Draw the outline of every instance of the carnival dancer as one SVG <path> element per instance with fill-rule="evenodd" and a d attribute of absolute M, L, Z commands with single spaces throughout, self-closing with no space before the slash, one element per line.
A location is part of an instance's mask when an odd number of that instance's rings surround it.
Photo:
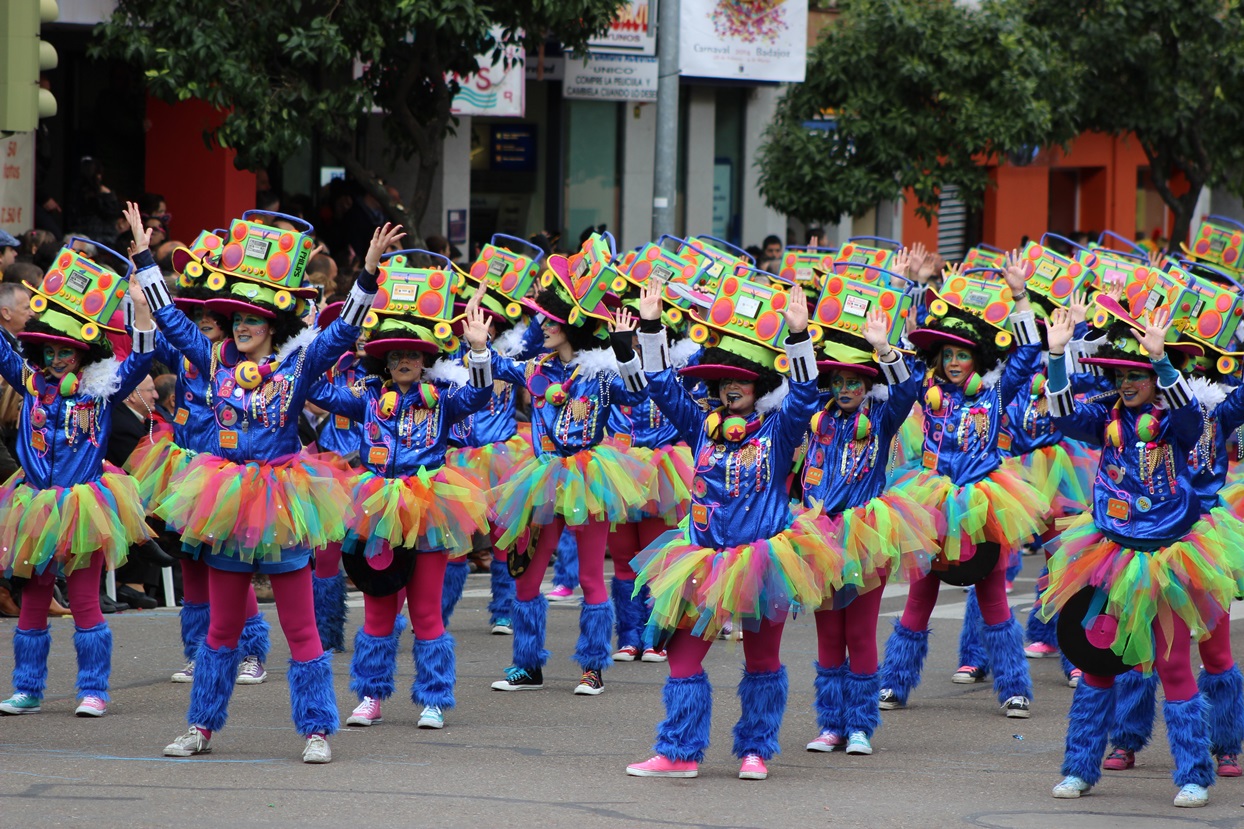
<path fill-rule="evenodd" d="M 449 556 L 470 549 L 473 536 L 488 530 L 483 491 L 466 476 L 444 464 L 449 426 L 486 407 L 493 391 L 487 325 L 476 295 L 466 306 L 465 337 L 471 348 L 461 382 L 432 382 L 439 373 L 423 365 L 443 349 L 424 320 L 411 316 L 382 316 L 364 347 L 368 360 L 364 362 L 372 381 L 349 390 L 321 389 L 319 400 L 326 409 L 364 424 L 360 453 L 364 465 L 354 484 L 355 503 L 343 549 L 346 556 L 409 562 L 404 589 L 381 595 L 364 590 L 365 623 L 355 636 L 350 685 L 360 700 L 346 724 L 368 726 L 381 721 L 381 702 L 393 693 L 399 628 L 395 627 L 403 601 L 409 601 L 415 669 L 411 700 L 422 707 L 418 727 L 440 729 L 444 724 L 444 711 L 453 707 L 456 677 L 455 642 L 443 625 L 441 595 Z M 385 284 L 392 292 L 399 279 L 389 270 Z"/>
<path fill-rule="evenodd" d="M 767 762 L 780 751 L 778 735 L 788 696 L 787 674 L 779 653 L 781 634 L 789 612 L 815 607 L 827 589 L 842 589 L 843 582 L 825 585 L 829 573 L 843 573 L 843 562 L 817 533 L 815 509 L 793 515 L 786 487 L 794 459 L 818 402 L 816 362 L 808 332 L 807 296 L 798 287 L 776 294 L 771 308 L 787 331 L 785 355 L 757 342 L 723 332 L 716 346 L 706 349 L 698 365 L 680 370 L 683 374 L 705 379 L 719 407 L 708 413 L 695 404 L 673 368 L 660 318 L 661 286 L 654 281 L 642 289 L 640 342 L 650 394 L 692 449 L 695 460 L 691 512 L 678 529 L 665 534 L 633 560 L 638 586 L 649 586 L 653 603 L 649 626 L 666 644 L 670 674 L 663 691 L 666 716 L 657 726 L 656 757 L 626 767 L 629 775 L 647 777 L 695 777 L 709 743 L 713 693 L 701 662 L 727 621 L 746 631 L 743 638 L 745 668 L 738 689 L 742 712 L 734 731 L 733 753 L 741 760 L 740 779 L 761 780 L 768 776 Z M 789 384 L 774 367 L 788 362 Z"/>
<path fill-rule="evenodd" d="M 109 700 L 112 636 L 99 607 L 99 587 L 102 568 L 114 569 L 125 561 L 129 546 L 149 539 L 141 501 L 134 480 L 104 462 L 113 411 L 150 371 L 156 331 L 147 310 L 138 302 L 132 327 L 133 351 L 122 361 L 115 360 L 106 332 L 124 333 L 118 308 L 128 292 L 132 268 L 125 258 L 98 243 L 90 242 L 100 254 L 89 260 L 70 246 L 61 250 L 30 304 L 35 313 L 20 336 L 32 358 L 23 361 L 6 338 L 0 338 L 0 374 L 22 397 L 16 450 L 21 467 L 0 489 L 0 573 L 27 579 L 14 639 L 13 695 L 0 703 L 0 714 L 38 714 L 46 687 L 51 640 L 48 613 L 58 572 L 65 574 L 75 629 L 73 640 L 78 662 L 76 715 L 90 717 L 104 716 Z"/>
<path fill-rule="evenodd" d="M 638 405 L 646 398 L 638 358 L 620 367 L 601 325 L 613 319 L 604 301 L 608 280 L 572 276 L 570 259 L 557 255 L 549 257 L 536 300 L 530 305 L 543 332 L 547 355 L 522 363 L 495 354 L 493 375 L 508 383 L 525 385 L 533 398 L 532 425 L 536 457 L 516 468 L 495 496 L 496 525 L 503 530 L 496 543 L 503 548 L 518 542 L 509 555 L 509 566 L 517 581 L 513 611 L 513 662 L 503 679 L 491 684 L 495 691 L 519 691 L 543 688 L 543 667 L 549 654 L 544 648 L 548 601 L 540 592 L 541 581 L 565 528 L 575 533 L 584 596 L 580 612 L 580 633 L 573 656 L 583 670 L 575 694 L 598 695 L 604 691 L 602 672 L 612 664 L 610 644 L 614 616 L 604 577 L 605 546 L 611 523 L 625 522 L 632 511 L 646 505 L 651 473 L 605 440 L 609 412 L 612 406 Z"/>
<path fill-rule="evenodd" d="M 154 515 L 155 510 L 167 494 L 170 483 L 199 452 L 218 453 L 218 427 L 213 410 L 207 404 L 210 378 L 182 356 L 161 332 L 156 335 L 155 360 L 176 371 L 176 410 L 171 428 L 162 432 L 156 440 L 141 440 L 127 468 L 138 481 L 140 495 L 149 515 Z M 173 266 L 179 277 L 174 304 L 196 324 L 205 338 L 213 345 L 224 340 L 231 329 L 229 316 L 207 309 L 206 300 L 220 297 L 225 280 L 216 268 L 223 241 L 223 232 L 204 231 L 190 248 L 177 248 L 172 255 Z M 209 623 L 209 569 L 202 557 L 202 546 L 182 546 L 178 538 L 176 555 L 181 558 L 183 603 L 179 616 L 185 666 L 171 675 L 172 683 L 192 683 L 196 652 L 206 636 Z M 248 589 L 246 619 L 239 645 L 243 658 L 237 674 L 236 684 L 261 684 L 267 677 L 265 666 L 269 649 L 269 626 L 258 606 L 253 586 Z M 215 291 L 206 284 L 209 279 L 218 286 Z"/>
<path fill-rule="evenodd" d="M 307 328 L 300 317 L 305 308 L 303 273 L 311 246 L 308 224 L 284 216 L 297 230 L 283 230 L 250 221 L 260 215 L 252 211 L 232 223 L 220 266 L 232 279 L 228 299 L 209 299 L 207 308 L 232 315 L 233 340 L 213 345 L 173 303 L 149 251 L 139 243 L 137 277 L 165 335 L 211 382 L 209 403 L 220 426 L 219 454 L 200 453 L 173 483 L 157 511 L 189 544 L 203 545 L 210 570 L 210 620 L 208 634 L 196 660 L 186 733 L 164 748 L 167 756 L 185 757 L 210 752 L 212 735 L 224 726 L 234 677 L 242 655 L 236 648 L 244 625 L 247 588 L 255 571 L 270 575 L 282 628 L 292 653 L 288 672 L 292 716 L 298 733 L 306 740 L 303 762 L 326 763 L 332 759 L 327 738 L 339 727 L 330 655 L 324 652 L 315 623 L 311 581 L 311 551 L 343 537 L 350 496 L 328 466 L 302 454 L 296 423 L 310 388 L 356 340 L 375 295 L 378 259 L 387 246 L 403 236 L 389 224 L 374 233 L 364 267 L 339 318 L 323 332 Z M 137 237 L 143 227 L 140 213 L 132 204 L 126 212 Z"/>
<path fill-rule="evenodd" d="M 938 535 L 937 517 L 898 490 L 886 491 L 886 466 L 889 446 L 917 400 L 923 372 L 889 343 L 891 319 L 880 309 L 869 311 L 863 333 L 872 355 L 836 338 L 824 340 L 825 359 L 817 363 L 823 378 L 828 378 L 829 392 L 823 408 L 813 415 L 802 476 L 803 504 L 825 510 L 819 522 L 827 535 L 845 547 L 844 560 L 860 567 L 864 585 L 856 595 L 826 596 L 826 602 L 815 614 L 818 644 L 815 709 L 821 734 L 806 746 L 809 751 L 831 751 L 844 745 L 847 754 L 872 754 L 871 739 L 880 722 L 878 696 L 880 691 L 876 633 L 883 589 L 892 573 L 913 582 L 927 574 Z"/>
<path fill-rule="evenodd" d="M 1205 806 L 1215 775 L 1204 701 L 1191 674 L 1189 635 L 1204 640 L 1217 624 L 1227 624 L 1227 610 L 1236 588 L 1230 554 L 1207 521 L 1200 521 L 1201 507 L 1188 458 L 1203 431 L 1203 415 L 1187 381 L 1166 357 L 1170 312 L 1163 306 L 1137 320 L 1110 298 L 1098 296 L 1097 303 L 1142 333 L 1111 334 L 1108 344 L 1080 362 L 1112 370 L 1119 393 L 1117 403 L 1076 401 L 1069 390 L 1064 353 L 1074 330 L 1069 314 L 1060 310 L 1052 317 L 1049 333 L 1051 361 L 1047 392 L 1057 427 L 1070 438 L 1102 443 L 1101 460 L 1094 487 L 1092 512 L 1082 516 L 1053 542 L 1048 586 L 1042 595 L 1042 616 L 1047 619 L 1083 590 L 1097 597 L 1089 604 L 1094 635 L 1125 663 L 1157 671 L 1167 697 L 1163 707 L 1179 791 L 1173 804 L 1185 807 Z M 1095 673 L 1088 666 L 1072 700 L 1062 772 L 1066 776 L 1052 791 L 1056 798 L 1076 798 L 1089 791 L 1101 777 L 1101 763 L 1115 707 L 1114 676 Z"/>
<path fill-rule="evenodd" d="M 917 685 L 928 649 L 928 623 L 937 600 L 940 578 L 964 581 L 951 567 L 968 568 L 976 587 L 984 623 L 982 638 L 995 674 L 994 689 L 1006 716 L 1028 718 L 1033 692 L 1023 649 L 1023 633 L 1008 604 L 1005 589 L 1005 571 L 1011 552 L 1042 529 L 1041 518 L 1049 509 L 1047 498 L 1003 466 L 997 442 L 1006 405 L 1028 385 L 1040 362 L 1040 338 L 1026 292 L 1027 273 L 1016 252 L 1008 256 L 1004 289 L 977 317 L 958 306 L 972 298 L 973 290 L 958 291 L 957 279 L 946 280 L 946 293 L 931 302 L 928 322 L 908 335 L 931 369 L 924 398 L 924 470 L 895 485 L 930 511 L 946 515 L 946 526 L 931 573 L 912 583 L 903 613 L 887 642 L 879 706 L 884 710 L 902 708 Z M 1013 334 L 998 327 L 1006 318 L 1009 301 L 1015 303 L 1009 319 Z M 1018 345 L 1009 358 L 1000 353 L 1013 341 Z"/>
<path fill-rule="evenodd" d="M 1229 534 L 1220 541 L 1225 545 L 1238 545 L 1240 526 L 1237 515 L 1244 489 L 1237 486 L 1224 489 L 1230 456 L 1226 437 L 1244 425 L 1244 392 L 1238 383 L 1239 355 L 1223 352 L 1201 342 L 1207 354 L 1200 356 L 1185 355 L 1180 367 L 1205 418 L 1201 435 L 1191 449 L 1189 460 L 1203 518 L 1208 518 L 1218 532 Z M 1198 646 L 1202 667 L 1196 683 L 1206 705 L 1211 747 L 1219 777 L 1241 777 L 1239 756 L 1244 735 L 1244 679 L 1231 653 L 1229 621 L 1224 618 Z M 1102 764 L 1106 770 L 1127 770 L 1134 766 L 1136 753 L 1148 744 L 1156 714 L 1157 675 L 1137 668 L 1116 677 L 1114 719 L 1110 734 L 1111 751 Z"/>

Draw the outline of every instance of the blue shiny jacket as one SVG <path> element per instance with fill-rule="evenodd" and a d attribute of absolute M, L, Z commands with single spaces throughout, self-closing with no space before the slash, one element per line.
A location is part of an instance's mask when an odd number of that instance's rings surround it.
<path fill-rule="evenodd" d="M 1244 425 L 1244 386 L 1237 386 L 1227 394 L 1226 398 L 1210 411 L 1202 404 L 1204 420 L 1201 434 L 1190 452 L 1189 462 L 1202 511 L 1207 512 L 1219 505 L 1219 492 L 1225 484 L 1230 460 L 1228 437 Z"/>
<path fill-rule="evenodd" d="M 171 345 L 163 333 L 157 333 L 155 359 L 166 366 L 176 368 L 176 408 L 174 414 L 172 439 L 175 444 L 185 450 L 197 453 L 204 452 L 215 454 L 219 451 L 217 435 L 219 430 L 212 411 L 206 404 L 208 385 L 205 374 L 183 357 L 179 351 Z"/>
<path fill-rule="evenodd" d="M 691 485 L 693 499 L 689 523 L 691 543 L 704 547 L 722 549 L 770 538 L 791 527 L 792 517 L 786 483 L 792 469 L 795 452 L 800 446 L 809 421 L 818 407 L 817 371 L 811 341 L 806 339 L 786 346 L 791 365 L 788 392 L 777 409 L 764 414 L 754 413 L 747 419 L 751 431 L 741 442 L 714 441 L 704 429 L 708 413 L 696 404 L 669 363 L 652 356 L 664 343 L 664 334 L 640 334 L 650 395 L 692 450 L 696 473 Z"/>
<path fill-rule="evenodd" d="M 7 338 L 0 337 L 0 375 L 23 396 L 18 424 L 17 457 L 28 485 L 37 489 L 93 483 L 101 478 L 114 407 L 120 405 L 150 371 L 155 341 L 155 331 L 134 333 L 134 351 L 123 361 L 108 360 L 90 366 L 83 372 L 77 393 L 66 398 L 61 395 L 56 384 L 45 385 L 39 372 L 14 351 Z M 33 396 L 26 387 L 26 379 L 35 375 L 41 394 Z M 107 382 L 108 371 L 115 371 L 116 377 Z"/>
<path fill-rule="evenodd" d="M 361 423 L 343 414 L 332 414 L 323 424 L 316 441 L 319 450 L 347 458 L 358 454 L 363 434 Z M 332 394 L 333 389 L 347 391 L 368 377 L 358 357 L 351 354 L 347 362 L 340 361 L 328 372 L 328 376 L 309 393 L 309 400 L 322 408 L 329 408 L 321 402 L 326 394 Z"/>
<path fill-rule="evenodd" d="M 527 386 L 532 392 L 532 439 L 537 455 L 552 454 L 567 457 L 600 444 L 608 435 L 610 409 L 615 406 L 640 404 L 646 400 L 647 391 L 629 389 L 617 372 L 604 367 L 614 360 L 608 348 L 581 353 L 571 364 L 565 364 L 553 353 L 524 362 L 493 354 L 492 371 L 496 378 L 510 384 Z M 563 405 L 553 405 L 540 390 L 545 383 L 562 385 L 565 396 Z"/>
<path fill-rule="evenodd" d="M 1203 509 L 1193 482 L 1193 471 L 1188 459 L 1203 430 L 1203 414 L 1186 379 L 1180 375 L 1170 387 L 1161 387 L 1167 406 L 1160 409 L 1153 404 L 1137 409 L 1105 402 L 1075 400 L 1069 386 L 1048 392 L 1057 427 L 1068 437 L 1101 447 L 1101 458 L 1093 488 L 1093 517 L 1098 529 L 1119 543 L 1135 549 L 1157 549 L 1185 536 Z M 1137 419 L 1144 414 L 1158 415 L 1158 436 L 1148 444 L 1136 438 Z M 1117 447 L 1106 443 L 1106 431 L 1117 412 L 1122 445 Z"/>
<path fill-rule="evenodd" d="M 939 474 L 949 477 L 957 487 L 979 482 L 999 467 L 1003 457 L 998 445 L 1002 418 L 1008 405 L 1027 385 L 1040 366 L 1041 344 L 1035 322 L 1029 313 L 1011 315 L 1017 347 L 1005 362 L 998 380 L 992 387 L 983 388 L 975 396 L 967 397 L 960 385 L 934 380 L 943 400 L 940 410 L 924 406 L 924 468 L 935 468 Z"/>
<path fill-rule="evenodd" d="M 635 406 L 626 405 L 614 407 L 610 413 L 609 431 L 613 434 L 626 439 L 633 446 L 652 449 L 669 446 L 679 441 L 678 431 L 653 400 L 647 400 Z"/>
<path fill-rule="evenodd" d="M 809 431 L 808 450 L 802 471 L 803 502 L 807 507 L 819 502 L 828 515 L 863 505 L 882 494 L 886 487 L 886 470 L 891 443 L 911 411 L 922 386 L 923 366 L 907 358 L 890 364 L 881 363 L 885 386 L 879 381 L 876 387 L 888 388 L 888 395 L 883 398 L 869 396 L 854 415 L 845 415 L 835 406 L 831 397 Z M 855 440 L 857 422 L 861 415 L 866 416 L 870 427 L 867 438 L 861 442 Z"/>
<path fill-rule="evenodd" d="M 469 447 L 476 448 L 509 440 L 517 433 L 515 386 L 509 383 L 501 383 L 501 391 L 496 391 L 496 383 L 491 390 L 486 404 L 454 423 L 449 431 L 449 445 L 456 447 Z"/>

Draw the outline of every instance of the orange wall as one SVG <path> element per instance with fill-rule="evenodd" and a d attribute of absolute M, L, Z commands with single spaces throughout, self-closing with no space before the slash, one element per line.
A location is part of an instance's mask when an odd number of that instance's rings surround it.
<path fill-rule="evenodd" d="M 150 97 L 147 103 L 147 117 L 152 124 L 146 138 L 146 186 L 148 191 L 163 194 L 172 214 L 171 237 L 190 244 L 201 230 L 226 226 L 230 219 L 255 206 L 255 174 L 234 168 L 235 151 L 215 147 L 209 150 L 203 139 L 204 131 L 220 123 L 223 116 L 207 104 L 193 99 L 171 105 Z"/>

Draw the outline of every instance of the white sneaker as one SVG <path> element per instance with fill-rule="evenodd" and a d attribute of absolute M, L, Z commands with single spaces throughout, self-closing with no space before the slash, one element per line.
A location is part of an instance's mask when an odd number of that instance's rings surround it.
<path fill-rule="evenodd" d="M 1177 807 L 1201 807 L 1208 804 L 1208 788 L 1192 783 L 1183 785 L 1173 801 L 1173 805 Z"/>
<path fill-rule="evenodd" d="M 440 729 L 444 727 L 444 718 L 442 709 L 438 706 L 427 706 L 422 710 L 417 726 L 418 728 L 435 729 Z"/>
<path fill-rule="evenodd" d="M 1092 786 L 1082 779 L 1075 776 L 1067 776 L 1058 784 L 1053 788 L 1052 793 L 1053 797 L 1061 799 L 1070 799 L 1079 798 L 1081 795 L 1086 794 L 1091 790 Z"/>
<path fill-rule="evenodd" d="M 257 656 L 247 656 L 240 664 L 235 684 L 242 685 L 255 685 L 263 683 L 267 676 L 265 668 Z"/>
<path fill-rule="evenodd" d="M 1030 701 L 1027 697 L 1020 695 L 1009 697 L 1002 707 L 1005 711 L 1005 715 L 1009 718 L 1030 718 Z"/>
<path fill-rule="evenodd" d="M 367 727 L 383 721 L 381 714 L 380 700 L 366 696 L 352 712 L 346 723 L 348 725 Z"/>
<path fill-rule="evenodd" d="M 194 661 L 190 659 L 182 669 L 171 675 L 171 682 L 176 683 L 193 683 Z"/>
<path fill-rule="evenodd" d="M 863 731 L 854 731 L 849 735 L 845 751 L 847 755 L 871 755 L 873 751 L 869 738 Z"/>
<path fill-rule="evenodd" d="M 326 737 L 320 734 L 312 734 L 307 740 L 303 755 L 303 762 L 307 764 L 326 764 L 331 762 L 331 751 Z"/>
<path fill-rule="evenodd" d="M 188 757 L 211 752 L 211 740 L 196 726 L 190 726 L 186 734 L 179 737 L 172 743 L 164 748 L 162 755 L 172 757 Z"/>

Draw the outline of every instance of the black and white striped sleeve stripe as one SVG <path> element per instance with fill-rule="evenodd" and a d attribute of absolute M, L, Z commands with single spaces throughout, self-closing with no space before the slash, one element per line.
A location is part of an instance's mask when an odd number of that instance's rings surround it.
<path fill-rule="evenodd" d="M 666 331 L 663 329 L 656 333 L 638 332 L 638 337 L 643 370 L 652 373 L 657 373 L 672 366 L 668 345 Z"/>
<path fill-rule="evenodd" d="M 1168 403 L 1172 409 L 1188 406 L 1193 400 L 1192 390 L 1186 378 L 1181 374 L 1171 386 L 1163 386 L 1159 380 L 1159 387 L 1166 398 Z"/>
<path fill-rule="evenodd" d="M 793 382 L 806 383 L 817 377 L 817 368 L 813 343 L 809 337 L 798 342 L 793 343 L 787 342 L 785 349 L 790 365 L 790 377 Z"/>
<path fill-rule="evenodd" d="M 1017 344 L 1021 346 L 1040 344 L 1040 333 L 1032 311 L 1018 312 L 1011 314 L 1010 319 L 1014 338 Z"/>
<path fill-rule="evenodd" d="M 908 380 L 910 376 L 910 371 L 904 359 L 899 354 L 893 362 L 878 361 L 883 377 L 887 385 L 898 385 Z"/>
<path fill-rule="evenodd" d="M 371 307 L 377 294 L 364 292 L 359 285 L 355 284 L 352 288 L 339 317 L 349 325 L 360 328 Z"/>
<path fill-rule="evenodd" d="M 624 363 L 619 363 L 619 373 L 627 390 L 633 393 L 642 392 L 647 385 L 647 379 L 644 373 L 640 357 L 637 355 L 629 361 Z"/>
<path fill-rule="evenodd" d="M 133 351 L 142 354 L 150 353 L 155 350 L 157 329 L 153 328 L 145 330 L 136 328 L 132 329 L 132 335 Z"/>
<path fill-rule="evenodd" d="M 162 273 L 157 266 L 152 265 L 138 270 L 135 277 L 138 281 L 152 313 L 172 304 L 172 298 L 169 292 Z"/>
<path fill-rule="evenodd" d="M 1054 417 L 1067 417 L 1073 415 L 1075 408 L 1075 402 L 1070 383 L 1062 389 L 1055 392 L 1047 386 L 1046 393 L 1050 415 Z"/>
<path fill-rule="evenodd" d="M 491 351 L 477 352 L 471 349 L 467 363 L 471 385 L 478 388 L 491 387 L 493 380 L 491 365 Z"/>

